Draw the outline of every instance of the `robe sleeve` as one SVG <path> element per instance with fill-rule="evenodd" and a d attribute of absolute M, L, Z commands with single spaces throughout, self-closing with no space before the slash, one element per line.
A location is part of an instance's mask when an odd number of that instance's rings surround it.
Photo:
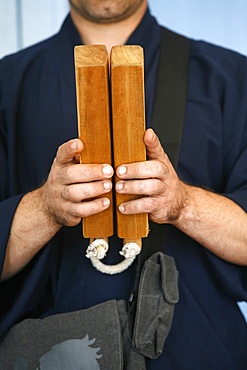
<path fill-rule="evenodd" d="M 49 252 L 49 248 L 44 248 L 33 260 L 30 264 L 14 277 L 6 281 L 0 283 L 0 337 L 16 322 L 29 315 L 31 317 L 38 315 L 38 308 L 44 311 L 44 307 L 49 306 L 50 300 L 50 292 L 48 288 L 49 274 L 47 260 Z M 11 127 L 7 125 L 9 112 L 6 107 L 3 97 L 3 85 L 0 84 L 0 275 L 2 272 L 6 251 L 11 228 L 12 221 L 17 207 L 24 193 L 18 191 L 18 185 L 16 166 L 18 166 L 17 162 L 14 157 L 14 140 L 18 139 L 17 135 Z M 0 81 L 4 81 L 4 76 L 2 67 L 2 62 L 0 62 Z M 10 143 L 10 135 L 12 140 Z"/>

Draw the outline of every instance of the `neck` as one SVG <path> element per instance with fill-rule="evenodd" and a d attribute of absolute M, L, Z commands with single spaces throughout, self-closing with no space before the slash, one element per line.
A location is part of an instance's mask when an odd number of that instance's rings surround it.
<path fill-rule="evenodd" d="M 120 45 L 124 45 L 130 36 L 136 28 L 140 22 L 144 15 L 147 8 L 146 2 L 144 2 L 135 13 L 128 18 L 118 22 L 103 24 L 105 23 L 98 23 L 92 22 L 84 18 L 79 14 L 71 7 L 71 17 L 75 26 L 77 29 L 82 40 L 83 44 L 87 45 L 98 44 L 105 45 L 109 53 L 110 53 L 112 46 Z"/>

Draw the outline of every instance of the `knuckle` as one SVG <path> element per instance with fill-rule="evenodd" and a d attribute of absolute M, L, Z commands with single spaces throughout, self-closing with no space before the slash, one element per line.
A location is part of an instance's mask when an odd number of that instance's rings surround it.
<path fill-rule="evenodd" d="M 163 193 L 165 189 L 164 183 L 161 181 L 157 181 L 156 188 L 157 189 L 156 193 L 159 194 Z"/>
<path fill-rule="evenodd" d="M 96 200 L 91 200 L 93 201 L 87 201 L 75 204 L 74 209 L 74 215 L 79 216 L 82 218 L 98 213 L 101 210 Z"/>
<path fill-rule="evenodd" d="M 73 177 L 74 171 L 74 166 L 69 166 L 71 165 L 64 167 L 62 171 L 61 169 L 61 176 L 63 176 L 63 178 L 67 180 L 67 179 L 71 179 Z"/>
<path fill-rule="evenodd" d="M 99 165 L 92 165 L 82 164 L 80 165 L 79 165 L 77 170 L 78 172 L 78 176 L 80 177 L 82 182 L 91 181 L 101 178 L 100 177 Z"/>
<path fill-rule="evenodd" d="M 86 199 L 92 198 L 93 195 L 91 189 L 87 187 L 83 190 L 83 198 Z"/>
<path fill-rule="evenodd" d="M 78 166 L 78 175 L 82 181 L 86 181 L 89 177 L 90 179 L 90 169 L 85 167 L 85 165 L 81 164 L 79 165 Z"/>
<path fill-rule="evenodd" d="M 160 173 L 165 174 L 167 174 L 169 171 L 168 167 L 164 162 L 160 162 Z"/>
<path fill-rule="evenodd" d="M 136 185 L 136 190 L 137 194 L 143 194 L 144 190 L 145 192 L 146 186 L 145 181 L 138 181 Z"/>
<path fill-rule="evenodd" d="M 129 213 L 134 214 L 143 213 L 143 198 L 140 198 L 133 201 L 128 202 L 126 205 L 126 211 Z"/>
<path fill-rule="evenodd" d="M 68 187 L 66 186 L 67 187 L 63 187 L 61 191 L 61 197 L 66 200 L 70 199 L 70 191 Z"/>
<path fill-rule="evenodd" d="M 155 197 L 149 197 L 149 209 L 153 212 L 158 212 L 159 208 L 159 203 Z"/>
<path fill-rule="evenodd" d="M 76 220 L 80 220 L 85 216 L 84 214 L 84 210 L 85 206 L 82 201 L 82 203 L 73 203 L 73 207 L 72 205 L 70 215 L 71 219 Z"/>
<path fill-rule="evenodd" d="M 159 161 L 155 161 L 154 163 L 154 167 L 157 172 L 158 173 L 162 173 L 166 170 L 166 166 L 163 162 Z"/>
<path fill-rule="evenodd" d="M 150 170 L 150 162 L 148 161 L 146 161 L 142 163 L 140 167 L 139 165 L 139 173 L 141 174 L 145 174 L 149 172 Z"/>
<path fill-rule="evenodd" d="M 76 186 L 72 185 L 68 186 L 64 186 L 61 192 L 61 194 L 62 198 L 67 201 L 77 201 L 79 200 L 78 197 Z"/>

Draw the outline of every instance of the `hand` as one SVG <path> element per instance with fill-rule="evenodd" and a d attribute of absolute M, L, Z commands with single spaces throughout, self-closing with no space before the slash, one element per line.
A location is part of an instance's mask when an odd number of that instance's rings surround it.
<path fill-rule="evenodd" d="M 47 180 L 42 189 L 42 197 L 46 213 L 52 221 L 60 225 L 73 226 L 78 224 L 82 218 L 100 212 L 109 207 L 111 201 L 106 197 L 97 198 L 102 194 L 106 194 L 111 190 L 112 186 L 111 178 L 113 175 L 113 169 L 110 165 L 104 164 L 79 164 L 79 156 L 83 149 L 83 144 L 78 138 L 67 142 L 60 146 L 58 150 Z"/>
<path fill-rule="evenodd" d="M 151 220 L 157 223 L 175 223 L 178 219 L 182 210 L 185 206 L 186 202 L 186 189 L 185 185 L 178 177 L 168 157 L 165 153 L 157 136 L 151 128 L 145 132 L 144 139 L 147 149 L 148 161 L 129 164 L 124 164 L 118 167 L 117 174 L 120 179 L 116 184 L 116 191 L 123 194 L 135 194 L 143 196 L 138 199 L 121 204 L 119 208 L 120 212 L 125 214 L 144 213 L 148 213 Z"/>
<path fill-rule="evenodd" d="M 148 161 L 122 165 L 117 168 L 117 174 L 120 179 L 116 185 L 116 189 L 119 193 L 128 194 L 139 194 L 141 198 L 121 204 L 119 207 L 120 212 L 125 214 L 144 213 L 149 213 L 150 219 L 157 223 L 170 223 L 219 257 L 229 262 L 242 265 L 247 265 L 247 218 L 246 211 L 236 203 L 230 199 L 224 196 L 199 187 L 186 184 L 179 179 L 174 169 L 152 129 L 148 129 L 144 135 L 144 139 L 147 149 Z"/>

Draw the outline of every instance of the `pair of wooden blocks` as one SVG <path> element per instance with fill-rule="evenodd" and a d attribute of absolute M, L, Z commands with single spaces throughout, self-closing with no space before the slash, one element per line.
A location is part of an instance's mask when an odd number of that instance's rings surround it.
<path fill-rule="evenodd" d="M 75 59 L 77 106 L 79 137 L 84 142 L 84 149 L 81 156 L 81 163 L 87 164 L 91 163 L 102 164 L 106 163 L 110 164 L 116 169 L 119 165 L 146 160 L 146 150 L 143 138 L 145 130 L 144 74 L 144 64 L 143 49 L 139 46 L 116 46 L 112 48 L 109 63 L 106 47 L 102 45 L 75 46 Z M 83 235 L 87 238 L 106 238 L 114 234 L 114 214 L 117 218 L 117 235 L 127 241 L 136 241 L 148 235 L 148 214 L 123 215 L 117 210 L 120 204 L 129 200 L 136 199 L 137 195 L 121 195 L 113 190 L 106 195 L 111 201 L 111 206 L 102 212 L 83 219 Z M 115 175 L 115 181 L 119 180 Z"/>

